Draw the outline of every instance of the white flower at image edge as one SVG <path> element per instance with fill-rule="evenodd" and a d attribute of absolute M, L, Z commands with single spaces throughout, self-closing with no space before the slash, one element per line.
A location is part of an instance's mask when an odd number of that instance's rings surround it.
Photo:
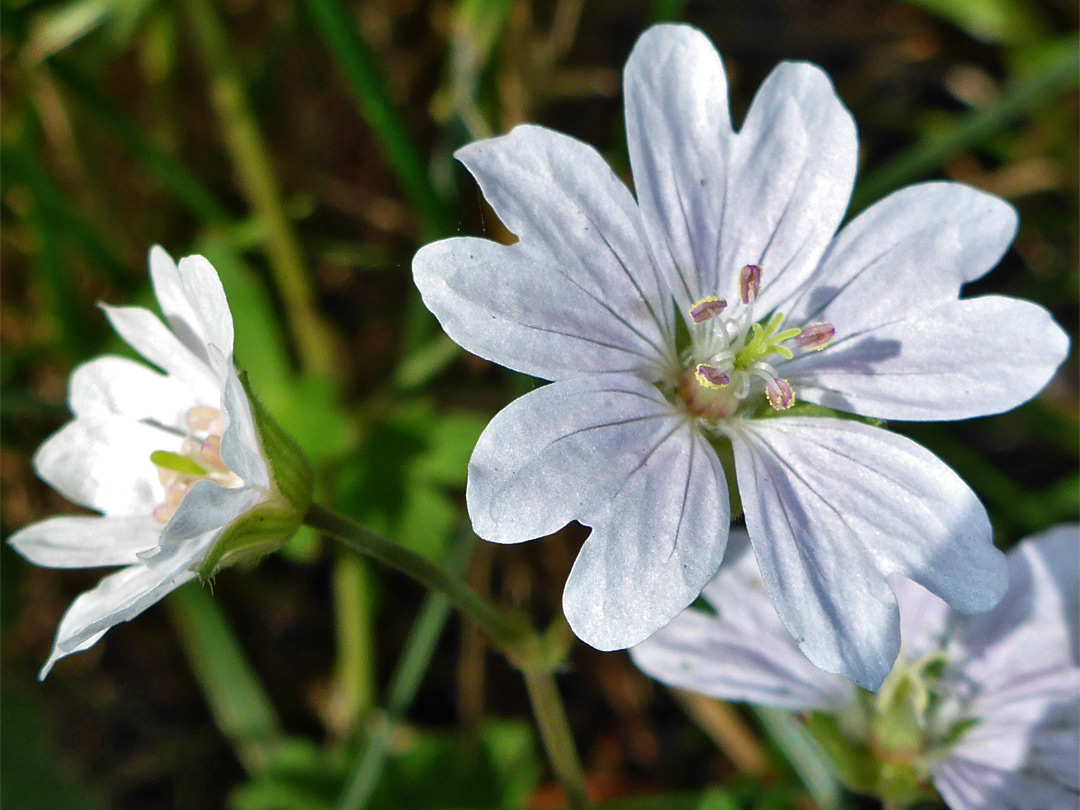
<path fill-rule="evenodd" d="M 1069 340 L 1043 307 L 995 294 L 959 301 L 960 286 L 981 277 L 999 261 L 1015 234 L 1018 218 L 1007 202 L 958 183 L 934 182 L 901 189 L 836 231 L 847 209 L 858 157 L 854 124 L 822 70 L 808 63 L 783 63 L 764 81 L 737 133 L 731 127 L 721 58 L 700 31 L 665 24 L 646 31 L 632 50 L 624 75 L 627 132 L 636 199 L 591 146 L 541 127 L 524 126 L 456 153 L 517 242 L 509 247 L 478 238 L 452 238 L 426 246 L 414 259 L 414 281 L 448 335 L 471 353 L 551 383 L 512 402 L 487 427 L 470 462 L 467 500 L 476 533 L 488 540 L 509 544 L 547 535 L 575 519 L 592 528 L 565 586 L 563 609 L 577 636 L 600 650 L 627 647 L 648 637 L 691 603 L 722 562 L 731 518 L 726 476 L 735 473 L 745 518 L 766 585 L 785 624 L 814 663 L 872 689 L 881 683 L 899 650 L 898 613 L 887 575 L 909 576 L 966 613 L 991 609 L 1006 588 L 1004 559 L 992 546 L 989 521 L 975 494 L 937 457 L 906 438 L 862 422 L 808 413 L 798 402 L 889 421 L 962 419 L 1010 410 L 1039 392 L 1065 357 Z M 718 449 L 734 456 L 734 470 L 723 468 Z"/>
<path fill-rule="evenodd" d="M 1080 611 L 1080 526 L 1065 524 L 1024 541 L 1008 554 L 1010 588 L 995 610 L 975 616 L 958 616 L 942 601 L 911 581 L 897 583 L 901 617 L 902 653 L 877 697 L 858 692 L 846 679 L 820 671 L 802 655 L 782 625 L 767 595 L 745 535 L 733 539 L 730 555 L 702 595 L 716 615 L 691 608 L 629 652 L 639 668 L 667 684 L 714 697 L 791 710 L 834 714 L 853 747 L 850 760 L 868 766 L 877 758 L 884 778 L 906 765 L 916 783 L 929 779 L 952 810 L 1020 809 L 1074 810 L 1080 791 L 1080 663 L 1077 652 Z"/>
<path fill-rule="evenodd" d="M 75 418 L 45 442 L 32 459 L 36 473 L 68 500 L 102 514 L 54 517 L 23 527 L 8 540 L 26 560 L 55 569 L 126 566 L 74 600 L 60 623 L 51 655 L 40 672 L 43 679 L 58 658 L 91 647 L 115 624 L 129 620 L 196 575 L 226 528 L 258 507 L 280 507 L 283 501 L 273 485 L 271 470 L 262 451 L 251 405 L 233 365 L 233 321 L 217 272 L 202 256 L 189 256 L 177 264 L 158 246 L 149 254 L 153 288 L 169 327 L 146 308 L 101 306 L 120 337 L 164 374 L 120 356 L 101 356 L 74 369 L 69 384 L 68 401 Z"/>

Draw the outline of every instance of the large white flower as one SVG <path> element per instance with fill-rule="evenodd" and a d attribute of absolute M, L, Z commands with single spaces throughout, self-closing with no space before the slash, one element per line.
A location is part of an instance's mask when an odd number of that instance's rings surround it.
<path fill-rule="evenodd" d="M 188 256 L 177 265 L 160 246 L 150 252 L 150 270 L 155 293 L 169 327 L 146 308 L 101 306 L 119 336 L 165 374 L 119 356 L 102 356 L 77 367 L 70 378 L 68 399 L 75 418 L 40 446 L 32 461 L 37 474 L 70 501 L 100 512 L 101 516 L 65 516 L 46 519 L 15 532 L 8 541 L 24 558 L 39 565 L 58 568 L 126 566 L 74 600 L 60 623 L 52 653 L 40 672 L 43 679 L 58 658 L 90 647 L 115 624 L 129 620 L 199 573 L 205 578 L 224 563 L 263 553 L 296 530 L 305 497 L 310 497 L 310 476 L 285 445 L 278 428 L 253 408 L 233 364 L 233 322 L 218 274 L 202 256 Z M 280 458 L 269 461 L 264 450 L 268 440 Z"/>
<path fill-rule="evenodd" d="M 452 238 L 424 247 L 414 259 L 414 275 L 424 300 L 452 338 L 474 354 L 553 383 L 516 400 L 493 419 L 469 463 L 468 508 L 479 536 L 506 544 L 543 536 L 575 519 L 593 528 L 565 585 L 564 610 L 576 634 L 597 648 L 614 649 L 638 643 L 678 614 L 713 576 L 723 556 L 731 517 L 723 456 L 733 460 L 746 521 L 769 590 L 787 627 L 817 665 L 876 688 L 889 670 L 899 645 L 897 608 L 886 577 L 895 572 L 922 583 L 964 613 L 992 608 L 1005 589 L 1005 562 L 992 546 L 987 515 L 972 491 L 934 455 L 898 434 L 792 405 L 797 401 L 880 419 L 959 419 L 1009 410 L 1038 393 L 1066 355 L 1067 338 L 1042 307 L 997 295 L 958 301 L 960 286 L 983 275 L 998 261 L 1016 232 L 1016 212 L 1000 199 L 956 183 L 926 183 L 893 193 L 836 233 L 848 203 L 858 158 L 854 125 L 823 71 L 807 63 L 781 63 L 761 87 L 738 134 L 731 129 L 721 58 L 700 31 L 668 24 L 647 30 L 633 49 L 624 76 L 627 131 L 637 200 L 590 146 L 543 128 L 527 125 L 457 152 L 518 242 L 508 247 L 477 238 Z"/>
<path fill-rule="evenodd" d="M 1038 808 L 1042 810 L 1072 810 L 1080 792 L 1080 670 L 1077 652 L 1077 623 L 1080 618 L 1080 526 L 1067 524 L 1026 540 L 1008 555 L 1010 588 L 995 610 L 976 616 L 960 616 L 923 588 L 911 582 L 897 582 L 902 628 L 902 652 L 878 696 L 862 692 L 840 677 L 818 670 L 799 652 L 767 598 L 759 570 L 743 536 L 733 540 L 728 559 L 702 594 L 716 614 L 691 608 L 630 652 L 637 666 L 667 684 L 721 698 L 795 710 L 815 710 L 841 719 L 835 724 L 811 719 L 817 730 L 829 732 L 828 749 L 847 753 L 836 760 L 854 787 L 879 794 L 917 792 L 930 779 L 953 810 L 988 810 L 992 808 Z"/>

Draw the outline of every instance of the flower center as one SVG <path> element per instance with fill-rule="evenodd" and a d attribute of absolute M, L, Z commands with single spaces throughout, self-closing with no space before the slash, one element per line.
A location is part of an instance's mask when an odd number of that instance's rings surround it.
<path fill-rule="evenodd" d="M 698 301 L 689 310 L 691 322 L 691 346 L 683 358 L 684 369 L 678 384 L 678 392 L 694 416 L 710 421 L 726 419 L 734 415 L 742 401 L 763 390 L 770 407 L 784 411 L 794 405 L 796 397 L 791 385 L 775 369 L 772 358 L 793 359 L 793 348 L 805 351 L 821 351 L 832 342 L 836 331 L 830 323 L 818 323 L 799 328 L 784 328 L 784 315 L 778 311 L 759 323 L 754 320 L 753 305 L 760 293 L 762 270 L 758 265 L 747 265 L 740 272 L 739 299 L 730 309 L 726 300 L 711 296 Z"/>
<path fill-rule="evenodd" d="M 153 518 L 163 525 L 170 519 L 187 493 L 197 480 L 208 479 L 224 487 L 235 488 L 243 485 L 242 479 L 230 470 L 221 458 L 220 451 L 221 438 L 224 431 L 224 420 L 219 409 L 201 406 L 189 410 L 186 416 L 187 432 L 179 452 L 160 450 L 151 453 L 150 460 L 157 467 L 159 479 L 165 489 L 165 500 L 154 509 Z"/>

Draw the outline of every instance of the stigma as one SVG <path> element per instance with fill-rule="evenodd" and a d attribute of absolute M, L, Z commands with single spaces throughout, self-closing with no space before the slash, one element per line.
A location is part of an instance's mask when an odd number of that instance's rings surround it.
<path fill-rule="evenodd" d="M 796 353 L 825 350 L 835 338 L 835 328 L 830 323 L 814 323 L 799 327 L 785 327 L 783 313 L 775 312 L 760 321 L 755 320 L 753 310 L 762 288 L 763 269 L 757 265 L 746 265 L 739 273 L 738 301 L 730 306 L 726 300 L 715 296 L 705 297 L 693 304 L 688 311 L 691 328 L 691 347 L 683 359 L 684 370 L 678 384 L 678 392 L 692 415 L 711 421 L 726 419 L 734 415 L 742 402 L 763 394 L 769 406 L 778 411 L 788 410 L 796 403 L 796 394 L 789 381 L 780 376 L 775 365 L 778 360 L 791 360 Z"/>
<path fill-rule="evenodd" d="M 179 452 L 160 450 L 151 453 L 150 460 L 157 468 L 159 481 L 165 487 L 165 500 L 153 509 L 153 518 L 159 523 L 166 524 L 173 515 L 187 493 L 197 481 L 206 479 L 228 488 L 235 488 L 243 485 L 242 479 L 230 470 L 221 457 L 221 440 L 225 429 L 224 420 L 219 409 L 201 406 L 189 410 L 186 416 L 187 431 Z"/>

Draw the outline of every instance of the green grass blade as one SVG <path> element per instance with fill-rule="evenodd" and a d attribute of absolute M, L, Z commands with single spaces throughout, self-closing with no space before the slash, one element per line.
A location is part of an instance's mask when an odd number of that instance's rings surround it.
<path fill-rule="evenodd" d="M 365 120 L 372 128 L 405 192 L 414 204 L 430 237 L 446 236 L 454 232 L 454 224 L 446 207 L 432 184 L 425 164 L 414 144 L 409 132 L 391 100 L 375 58 L 362 38 L 353 18 L 338 0 L 307 0 L 306 4 L 315 23 L 337 61 L 358 103 Z"/>
<path fill-rule="evenodd" d="M 281 739 L 280 722 L 266 692 L 246 657 L 221 608 L 199 583 L 191 583 L 178 590 L 166 600 L 168 610 L 185 650 L 189 663 L 205 697 L 217 725 L 233 747 L 239 760 L 250 774 L 257 772 L 266 764 L 270 751 Z"/>
<path fill-rule="evenodd" d="M 51 59 L 47 64 L 52 73 L 96 120 L 124 144 L 158 181 L 201 220 L 216 223 L 226 222 L 231 218 L 229 212 L 205 186 L 169 153 L 155 144 L 136 126 L 130 121 L 101 93 L 73 67 L 58 59 Z"/>
<path fill-rule="evenodd" d="M 1080 50 L 1069 48 L 1056 60 L 1041 71 L 1007 91 L 995 102 L 964 117 L 947 136 L 929 143 L 916 145 L 876 171 L 869 173 L 857 186 L 852 197 L 849 216 L 853 215 L 874 201 L 904 184 L 917 180 L 936 169 L 953 156 L 988 139 L 1009 124 L 1015 117 L 1046 103 L 1077 85 L 1080 68 Z"/>
<path fill-rule="evenodd" d="M 752 710 L 768 736 L 780 749 L 801 780 L 820 810 L 843 810 L 846 806 L 844 791 L 823 751 L 805 728 L 787 711 L 753 706 Z"/>

